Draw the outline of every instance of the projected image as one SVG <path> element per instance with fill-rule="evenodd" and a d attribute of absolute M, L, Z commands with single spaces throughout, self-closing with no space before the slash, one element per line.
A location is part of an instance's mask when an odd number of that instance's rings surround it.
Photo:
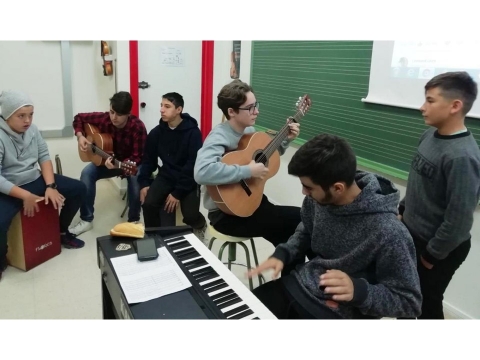
<path fill-rule="evenodd" d="M 373 43 L 371 66 L 369 81 L 368 95 L 362 101 L 372 103 L 418 110 L 424 101 L 425 91 L 425 84 L 437 75 L 453 71 L 467 71 L 480 85 L 480 40 L 460 41 L 437 40 L 433 41 L 388 41 L 380 40 Z M 467 116 L 480 119 L 480 101 L 476 100 Z"/>
<path fill-rule="evenodd" d="M 468 71 L 474 78 L 478 79 L 480 74 L 480 42 L 476 41 L 439 41 L 395 41 L 391 61 L 391 76 L 398 78 L 406 78 L 429 79 L 436 75 L 449 71 Z"/>

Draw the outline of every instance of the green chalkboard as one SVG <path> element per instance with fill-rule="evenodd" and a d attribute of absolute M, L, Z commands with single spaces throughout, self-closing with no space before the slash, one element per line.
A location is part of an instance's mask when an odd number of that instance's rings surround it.
<path fill-rule="evenodd" d="M 301 144 L 320 133 L 331 133 L 347 139 L 352 146 L 358 158 L 359 165 L 403 179 L 407 179 L 410 164 L 422 132 L 427 129 L 419 110 L 365 103 L 360 100 L 368 95 L 369 78 L 373 41 L 252 41 L 251 83 L 260 104 L 260 113 L 256 125 L 259 130 L 279 130 L 285 123 L 287 117 L 294 114 L 296 99 L 306 93 L 312 98 L 312 108 L 301 121 L 301 133 L 296 143 Z M 480 137 L 480 121 L 473 119 L 467 119 L 467 126 L 478 141 Z M 419 108 L 424 100 L 419 99 Z"/>

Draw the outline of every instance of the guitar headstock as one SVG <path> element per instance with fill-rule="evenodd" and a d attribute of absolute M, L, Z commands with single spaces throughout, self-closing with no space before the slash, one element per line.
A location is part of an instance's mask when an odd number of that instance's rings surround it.
<path fill-rule="evenodd" d="M 306 94 L 302 97 L 299 97 L 299 99 L 296 103 L 296 110 L 302 114 L 303 117 L 310 108 L 312 103 L 311 99 L 308 94 Z"/>
<path fill-rule="evenodd" d="M 136 163 L 129 160 L 126 161 L 121 163 L 120 166 L 124 172 L 126 176 L 135 175 L 137 172 L 137 168 Z"/>

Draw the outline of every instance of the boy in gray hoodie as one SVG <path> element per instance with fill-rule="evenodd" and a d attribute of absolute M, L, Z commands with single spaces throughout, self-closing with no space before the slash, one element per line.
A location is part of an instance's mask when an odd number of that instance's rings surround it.
<path fill-rule="evenodd" d="M 34 108 L 33 103 L 27 94 L 19 91 L 3 91 L 0 95 L 0 210 L 0 280 L 7 265 L 7 233 L 13 218 L 23 208 L 24 214 L 30 217 L 34 216 L 39 210 L 37 203 L 43 197 L 46 203 L 51 202 L 56 209 L 61 208 L 60 223 L 61 242 L 64 247 L 74 249 L 83 247 L 85 243 L 68 232 L 68 227 L 79 208 L 82 200 L 86 193 L 86 187 L 82 182 L 63 176 L 54 173 L 47 146 L 38 129 L 32 122 Z"/>
<path fill-rule="evenodd" d="M 416 265 L 416 257 L 413 241 L 406 227 L 396 218 L 400 193 L 390 181 L 380 176 L 356 170 L 356 156 L 346 141 L 335 136 L 322 134 L 310 140 L 295 153 L 288 167 L 289 174 L 299 177 L 303 187 L 304 200 L 301 211 L 302 220 L 295 232 L 286 243 L 278 245 L 270 258 L 248 274 L 253 276 L 267 269 L 273 269 L 275 278 L 284 267 L 297 259 L 305 259 L 305 251 L 310 248 L 315 255 L 311 260 L 296 267 L 290 274 L 262 285 L 252 292 L 279 318 L 319 318 L 334 319 L 400 317 L 414 317 L 420 314 L 422 299 Z"/>

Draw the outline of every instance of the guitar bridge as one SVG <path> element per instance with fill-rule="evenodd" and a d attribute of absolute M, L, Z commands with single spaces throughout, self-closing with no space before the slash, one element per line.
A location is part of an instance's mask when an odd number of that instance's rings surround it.
<path fill-rule="evenodd" d="M 252 194 L 252 193 L 246 182 L 243 179 L 242 181 L 241 179 L 240 184 L 247 194 L 249 196 L 253 195 Z"/>

